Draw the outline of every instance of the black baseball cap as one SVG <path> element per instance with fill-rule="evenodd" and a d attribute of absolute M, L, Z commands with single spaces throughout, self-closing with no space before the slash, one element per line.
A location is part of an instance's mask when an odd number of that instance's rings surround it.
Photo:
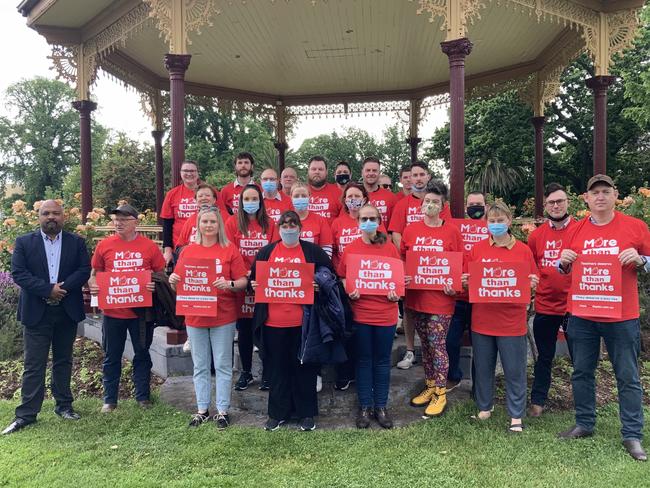
<path fill-rule="evenodd" d="M 109 214 L 112 215 L 120 215 L 131 216 L 137 219 L 139 215 L 138 211 L 132 206 L 128 204 L 123 204 L 112 210 Z"/>

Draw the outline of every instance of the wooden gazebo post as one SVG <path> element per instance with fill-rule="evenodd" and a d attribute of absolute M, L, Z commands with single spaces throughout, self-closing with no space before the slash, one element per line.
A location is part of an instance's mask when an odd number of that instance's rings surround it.
<path fill-rule="evenodd" d="M 79 113 L 80 147 L 80 158 L 81 208 L 82 223 L 86 223 L 87 215 L 93 208 L 92 181 L 92 154 L 91 113 L 97 108 L 97 104 L 89 99 L 89 88 L 95 76 L 96 68 L 92 62 L 85 56 L 84 45 L 80 43 L 77 47 L 76 56 L 76 87 L 77 99 L 71 104 Z"/>
<path fill-rule="evenodd" d="M 418 136 L 422 99 L 410 99 L 409 116 L 409 137 L 405 140 L 410 147 L 410 160 L 413 164 L 418 158 L 418 146 L 422 139 Z"/>
<path fill-rule="evenodd" d="M 274 146 L 278 152 L 278 175 L 285 169 L 285 158 L 288 145 L 286 141 L 286 109 L 282 101 L 278 100 L 275 107 L 276 136 L 276 140 Z"/>
<path fill-rule="evenodd" d="M 449 87 L 450 103 L 450 204 L 452 215 L 456 218 L 462 218 L 464 214 L 464 194 L 465 172 L 464 141 L 465 124 L 464 117 L 465 87 L 465 58 L 471 53 L 473 45 L 469 39 L 465 37 L 468 12 L 463 2 L 447 2 L 446 28 L 447 32 L 447 40 L 441 43 L 441 50 L 449 57 L 450 82 Z"/>
<path fill-rule="evenodd" d="M 161 209 L 164 198 L 164 169 L 162 141 L 164 134 L 164 130 L 162 116 L 162 99 L 160 90 L 156 90 L 151 98 L 153 118 L 154 125 L 154 129 L 151 133 L 154 140 L 155 168 L 156 186 L 156 211 L 159 216 Z"/>

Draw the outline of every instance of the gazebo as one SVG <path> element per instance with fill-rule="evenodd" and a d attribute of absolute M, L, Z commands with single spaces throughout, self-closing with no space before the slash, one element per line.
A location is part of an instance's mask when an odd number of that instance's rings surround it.
<path fill-rule="evenodd" d="M 594 96 L 594 173 L 606 172 L 607 90 L 617 80 L 608 73 L 612 56 L 631 45 L 638 25 L 638 13 L 645 1 L 641 0 L 142 0 L 23 0 L 17 8 L 31 26 L 52 45 L 52 60 L 60 76 L 76 85 L 77 99 L 73 104 L 80 114 L 82 215 L 92 209 L 90 118 L 97 105 L 89 94 L 99 69 L 142 92 L 152 119 L 156 158 L 158 206 L 163 199 L 163 98 L 168 91 L 171 125 L 171 165 L 174 185 L 179 183 L 179 167 L 184 157 L 184 94 L 213 97 L 265 108 L 275 120 L 275 144 L 281 169 L 286 149 L 285 122 L 288 116 L 401 110 L 409 114 L 409 143 L 413 160 L 417 158 L 420 112 L 429 104 L 449 103 L 451 127 L 451 209 L 456 218 L 464 215 L 464 97 L 514 88 L 534 109 L 536 213 L 542 213 L 544 106 L 558 94 L 560 73 L 578 54 L 587 51 L 595 62 L 595 76 L 584 81 Z"/>

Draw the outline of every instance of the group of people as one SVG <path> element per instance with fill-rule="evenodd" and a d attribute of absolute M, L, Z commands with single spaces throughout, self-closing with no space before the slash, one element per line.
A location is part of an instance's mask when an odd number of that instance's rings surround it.
<path fill-rule="evenodd" d="M 162 206 L 163 249 L 137 232 L 138 212 L 127 203 L 111 211 L 116 233 L 99 242 L 91 261 L 81 238 L 62 231 L 63 211 L 54 201 L 45 202 L 39 210 L 40 230 L 17 239 L 12 264 L 13 278 L 22 289 L 19 315 L 25 327 L 25 369 L 21 402 L 14 421 L 3 433 L 10 433 L 34 422 L 43 401 L 46 359 L 51 344 L 53 352 L 52 391 L 56 401 L 56 413 L 67 419 L 76 419 L 69 387 L 72 342 L 76 323 L 83 319 L 80 288 L 87 280 L 92 294 L 100 294 L 96 273 L 147 270 L 153 273 L 147 289 L 155 294 L 166 281 L 165 266 L 177 266 L 167 279 L 173 289 L 182 281 L 180 262 L 192 258 L 217 263 L 218 277 L 211 285 L 217 298 L 216 316 L 187 316 L 185 321 L 193 364 L 197 411 L 188 423 L 195 428 L 213 419 L 219 429 L 228 428 L 233 379 L 233 342 L 236 334 L 242 371 L 233 389 L 243 391 L 253 382 L 252 357 L 256 345 L 264 362 L 260 389 L 269 390 L 266 430 L 273 431 L 293 417 L 304 432 L 316 429 L 320 363 L 337 363 L 336 389 L 344 390 L 355 380 L 359 405 L 354 417 L 358 428 L 368 428 L 373 420 L 386 429 L 394 425 L 388 408 L 392 349 L 400 313 L 408 351 L 396 367 L 408 369 L 415 363 L 415 332 L 421 341 L 424 389 L 408 401 L 429 418 L 445 412 L 448 393 L 461 381 L 460 348 L 465 330 L 470 330 L 473 353 L 473 393 L 477 408 L 474 420 L 487 421 L 493 412 L 496 359 L 500 357 L 506 384 L 506 408 L 510 419 L 507 432 L 522 433 L 527 402 L 527 303 L 469 302 L 472 263 L 524 263 L 529 288 L 536 291 L 533 330 L 538 353 L 528 416 L 542 416 L 551 382 L 551 368 L 559 328 L 566 332 L 574 369 L 572 380 L 576 414 L 575 425 L 558 436 L 571 439 L 593 435 L 595 424 L 595 376 L 601 336 L 605 341 L 617 380 L 624 447 L 637 460 L 647 460 L 642 445 L 643 411 L 638 362 L 640 341 L 637 271 L 649 271 L 650 233 L 643 222 L 615 211 L 617 189 L 609 176 L 597 175 L 588 181 L 584 198 L 591 215 L 579 222 L 568 214 L 568 197 L 561 184 L 548 184 L 544 197 L 547 220 L 532 233 L 527 244 L 518 241 L 510 231 L 513 216 L 510 207 L 499 201 L 488 206 L 481 191 L 468 193 L 466 203 L 467 222 L 477 222 L 488 229 L 483 238 L 467 243 L 450 216 L 447 185 L 431 178 L 427 164 L 417 161 L 400 171 L 401 190 L 394 194 L 377 158 L 364 159 L 360 182 L 354 180 L 349 163 L 339 161 L 332 174 L 335 183 L 328 183 L 329 166 L 322 157 L 312 157 L 307 166 L 307 182 L 300 182 L 294 169 L 286 167 L 280 176 L 272 169 L 265 169 L 256 181 L 254 156 L 244 152 L 234 157 L 235 180 L 219 191 L 200 181 L 198 163 L 186 160 L 181 167 L 182 184 L 169 191 Z M 405 296 L 393 289 L 382 295 L 365 293 L 349 273 L 352 256 L 404 259 L 410 253 L 463 253 L 462 288 L 446 285 L 441 289 L 409 289 L 414 276 L 404 276 Z M 150 316 L 137 308 L 104 310 L 104 413 L 117 409 L 121 359 L 128 330 L 134 350 L 133 371 L 137 402 L 144 408 L 150 406 Z M 581 254 L 613 254 L 622 266 L 622 317 L 613 319 L 567 314 L 572 265 Z M 260 263 L 314 263 L 314 306 L 291 303 L 255 303 Z M 324 355 L 313 354 L 313 332 L 306 333 L 312 323 L 327 329 L 336 344 Z M 216 412 L 211 413 L 211 367 L 216 375 Z"/>

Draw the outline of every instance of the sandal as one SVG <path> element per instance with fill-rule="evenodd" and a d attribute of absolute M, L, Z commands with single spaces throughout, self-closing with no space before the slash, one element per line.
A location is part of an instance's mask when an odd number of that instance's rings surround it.
<path fill-rule="evenodd" d="M 486 421 L 491 417 L 493 409 L 492 410 L 486 411 L 479 411 L 478 414 L 474 415 L 471 416 L 471 419 L 481 421 L 481 422 Z"/>
<path fill-rule="evenodd" d="M 521 422 L 515 423 L 511 423 L 507 429 L 508 432 L 511 433 L 515 434 L 519 434 L 523 432 L 524 428 L 523 422 L 519 421 Z"/>

